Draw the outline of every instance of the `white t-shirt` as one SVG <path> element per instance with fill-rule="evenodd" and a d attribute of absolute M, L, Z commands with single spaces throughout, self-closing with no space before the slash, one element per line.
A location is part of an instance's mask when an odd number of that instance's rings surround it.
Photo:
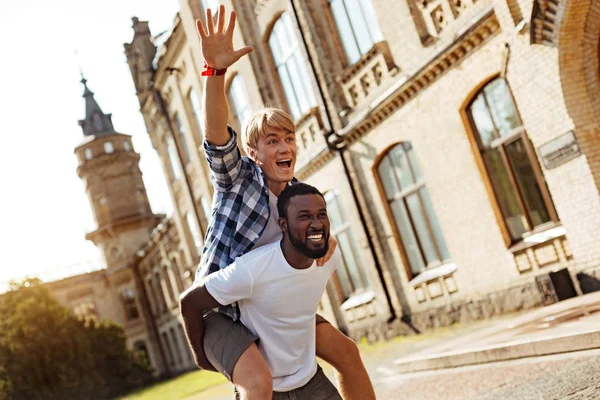
<path fill-rule="evenodd" d="M 237 301 L 240 307 L 241 321 L 252 333 L 260 338 L 258 346 L 273 376 L 273 390 L 282 392 L 289 391 L 303 386 L 313 377 L 317 370 L 316 351 L 316 312 L 328 280 L 341 261 L 341 254 L 338 248 L 329 261 L 322 267 L 317 267 L 315 262 L 310 268 L 302 270 L 295 269 L 289 265 L 282 253 L 279 241 L 261 247 L 238 258 L 234 263 L 219 271 L 211 274 L 206 278 L 205 285 L 209 293 L 223 306 Z"/>

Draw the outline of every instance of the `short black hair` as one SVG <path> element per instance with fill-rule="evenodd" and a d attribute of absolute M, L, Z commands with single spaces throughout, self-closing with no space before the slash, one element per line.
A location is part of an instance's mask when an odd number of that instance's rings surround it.
<path fill-rule="evenodd" d="M 278 209 L 279 217 L 283 218 L 287 218 L 287 210 L 290 199 L 295 196 L 300 195 L 316 194 L 320 196 L 324 199 L 323 194 L 316 188 L 310 185 L 303 183 L 294 183 L 296 184 L 287 185 L 284 189 L 280 194 L 278 198 L 277 209 Z"/>

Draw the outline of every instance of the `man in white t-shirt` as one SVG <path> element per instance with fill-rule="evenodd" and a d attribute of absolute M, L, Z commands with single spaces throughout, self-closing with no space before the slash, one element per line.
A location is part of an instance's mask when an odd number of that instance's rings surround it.
<path fill-rule="evenodd" d="M 259 349 L 273 376 L 273 399 L 341 399 L 340 395 L 317 364 L 316 355 L 316 311 L 329 279 L 342 259 L 338 249 L 324 267 L 317 267 L 315 260 L 327 253 L 330 226 L 324 198 L 317 189 L 307 184 L 299 183 L 284 188 L 278 199 L 279 225 L 283 233 L 283 239 L 261 247 L 237 258 L 235 262 L 227 267 L 206 277 L 203 281 L 189 289 L 190 294 L 184 297 L 190 306 L 205 310 L 238 302 L 241 314 L 241 321 L 256 337 Z"/>

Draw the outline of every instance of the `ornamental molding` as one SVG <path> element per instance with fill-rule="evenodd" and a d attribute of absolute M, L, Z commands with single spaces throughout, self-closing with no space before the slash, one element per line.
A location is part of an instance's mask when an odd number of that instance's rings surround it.
<path fill-rule="evenodd" d="M 370 104 L 369 108 L 359 115 L 338 133 L 348 145 L 357 141 L 389 117 L 404 105 L 429 87 L 452 68 L 460 63 L 500 32 L 500 25 L 493 8 L 490 6 L 476 18 L 474 23 L 457 36 L 456 40 L 436 54 L 414 73 L 397 81 L 390 89 Z"/>
<path fill-rule="evenodd" d="M 536 0 L 533 4 L 530 26 L 530 43 L 557 47 L 559 30 L 565 6 L 565 0 Z"/>

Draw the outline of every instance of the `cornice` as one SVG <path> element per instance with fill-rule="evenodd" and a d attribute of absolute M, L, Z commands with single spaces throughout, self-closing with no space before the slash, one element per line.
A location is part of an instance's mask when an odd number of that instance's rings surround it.
<path fill-rule="evenodd" d="M 411 75 L 400 80 L 381 96 L 371 103 L 370 107 L 355 118 L 346 126 L 339 133 L 345 143 L 350 144 L 358 140 L 385 120 L 404 105 L 428 88 L 452 68 L 472 54 L 485 43 L 500 32 L 500 26 L 492 6 L 490 6 L 476 18 L 474 23 L 458 36 L 453 42 L 436 54 Z"/>
<path fill-rule="evenodd" d="M 537 44 L 546 45 L 554 47 L 558 46 L 558 33 L 565 5 L 565 0 L 536 0 L 533 4 L 530 25 L 530 43 Z"/>

